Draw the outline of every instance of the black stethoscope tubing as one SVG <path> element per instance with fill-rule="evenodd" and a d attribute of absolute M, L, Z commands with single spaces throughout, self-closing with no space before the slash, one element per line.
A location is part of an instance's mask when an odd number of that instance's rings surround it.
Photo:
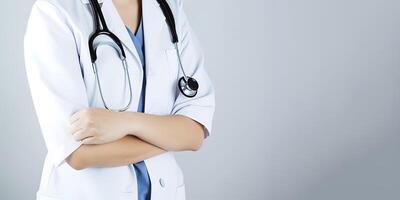
<path fill-rule="evenodd" d="M 104 107 L 110 110 L 113 110 L 107 105 L 102 93 L 101 86 L 97 71 L 97 67 L 96 63 L 97 57 L 96 50 L 98 45 L 95 40 L 101 36 L 105 36 L 111 39 L 113 43 L 109 42 L 106 44 L 113 47 L 119 52 L 119 56 L 123 64 L 125 73 L 128 79 L 130 90 L 130 98 L 128 104 L 124 108 L 115 110 L 116 111 L 123 111 L 127 110 L 132 101 L 132 89 L 130 83 L 130 79 L 127 66 L 126 59 L 126 55 L 122 43 L 119 38 L 108 29 L 104 16 L 102 12 L 99 4 L 97 0 L 89 0 L 93 13 L 94 22 L 95 28 L 94 32 L 90 35 L 88 43 L 89 43 L 89 50 L 92 64 L 95 75 L 96 81 L 99 87 L 100 95 L 102 99 Z M 175 19 L 173 15 L 172 11 L 166 0 L 157 0 L 164 15 L 171 34 L 171 38 L 172 42 L 175 46 L 177 53 L 178 59 L 178 63 L 182 71 L 183 75 L 178 81 L 178 87 L 181 93 L 185 96 L 189 98 L 196 96 L 199 86 L 199 85 L 195 79 L 186 75 L 183 67 L 178 46 L 179 39 L 176 28 Z"/>

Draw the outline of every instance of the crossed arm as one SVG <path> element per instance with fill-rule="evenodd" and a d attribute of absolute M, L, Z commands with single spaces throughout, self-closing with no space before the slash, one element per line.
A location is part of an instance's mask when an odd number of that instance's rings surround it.
<path fill-rule="evenodd" d="M 70 117 L 71 111 L 88 107 L 88 98 L 81 69 L 81 63 L 77 54 L 76 40 L 71 27 L 67 25 L 70 21 L 69 17 L 64 15 L 68 13 L 64 8 L 46 1 L 37 1 L 32 9 L 24 40 L 24 51 L 27 74 L 32 95 L 37 113 L 48 148 L 56 165 L 60 164 L 65 157 L 69 155 L 66 160 L 74 169 L 82 169 L 94 166 L 117 166 L 140 161 L 168 151 L 196 150 L 201 146 L 205 129 L 198 123 L 187 116 L 191 115 L 207 128 L 209 133 L 214 109 L 214 90 L 204 67 L 203 55 L 198 45 L 196 37 L 191 34 L 190 27 L 183 9 L 182 1 L 177 0 L 177 22 L 179 32 L 182 37 L 181 46 L 182 51 L 181 56 L 189 71 L 194 72 L 192 76 L 202 83 L 202 88 L 198 93 L 199 98 L 188 101 L 184 98 L 177 98 L 173 108 L 183 115 L 161 116 L 131 112 L 118 113 L 102 109 L 89 108 L 74 114 L 71 118 L 71 133 L 74 139 L 83 143 L 80 147 L 70 154 L 70 149 L 75 149 L 78 144 L 65 132 L 66 118 Z M 63 49 L 63 51 L 55 51 L 55 49 Z"/>
<path fill-rule="evenodd" d="M 131 163 L 136 163 L 160 154 L 166 151 L 181 151 L 190 150 L 195 151 L 200 148 L 204 137 L 204 130 L 202 125 L 188 117 L 181 115 L 163 116 L 133 112 L 115 112 L 104 109 L 94 108 L 89 108 L 73 114 L 70 120 L 71 124 L 70 132 L 76 141 L 82 141 L 82 145 L 70 155 L 67 159 L 68 164 L 75 169 L 79 170 L 94 166 L 119 166 Z"/>

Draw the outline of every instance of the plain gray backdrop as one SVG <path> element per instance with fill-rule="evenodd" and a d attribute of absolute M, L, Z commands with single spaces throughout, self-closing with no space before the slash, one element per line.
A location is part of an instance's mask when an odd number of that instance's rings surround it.
<path fill-rule="evenodd" d="M 212 136 L 207 139 L 199 152 L 178 153 L 177 157 L 185 174 L 188 200 L 326 200 L 349 199 L 353 200 L 400 199 L 400 120 L 400 0 L 218 0 L 185 0 L 186 11 L 205 51 L 207 69 L 215 85 L 217 105 Z M 43 161 L 46 151 L 34 110 L 25 74 L 23 58 L 23 37 L 28 16 L 34 0 L 2 1 L 0 8 L 0 59 L 1 63 L 0 84 L 0 161 L 0 200 L 23 200 L 34 199 L 39 183 Z"/>

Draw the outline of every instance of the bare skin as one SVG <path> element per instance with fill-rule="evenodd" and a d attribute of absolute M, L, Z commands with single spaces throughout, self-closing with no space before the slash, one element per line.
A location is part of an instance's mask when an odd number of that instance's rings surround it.
<path fill-rule="evenodd" d="M 132 163 L 136 163 L 168 151 L 195 151 L 200 148 L 204 137 L 204 130 L 202 125 L 188 117 L 180 115 L 166 116 L 162 116 L 133 112 L 115 112 L 104 109 L 96 108 L 89 108 L 80 111 L 71 116 L 70 122 L 71 122 L 70 132 L 76 140 L 84 143 L 69 156 L 66 160 L 69 165 L 75 169 L 79 170 L 95 166 L 120 166 Z M 140 22 L 141 10 L 141 0 L 112 0 L 126 26 L 135 32 Z"/>
<path fill-rule="evenodd" d="M 140 22 L 141 18 L 141 0 L 113 0 L 114 5 L 117 9 L 119 14 L 121 17 L 125 25 L 129 27 L 131 31 L 135 32 Z"/>

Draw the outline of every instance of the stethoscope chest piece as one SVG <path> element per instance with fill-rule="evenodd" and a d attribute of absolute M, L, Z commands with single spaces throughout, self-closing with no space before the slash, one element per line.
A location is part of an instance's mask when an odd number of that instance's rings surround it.
<path fill-rule="evenodd" d="M 100 6 L 97 0 L 89 0 L 93 13 L 93 17 L 94 21 L 95 29 L 89 38 L 89 48 L 92 65 L 99 91 L 104 107 L 107 109 L 120 112 L 126 111 L 132 103 L 132 89 L 128 69 L 125 52 L 122 43 L 118 37 L 108 29 L 107 25 L 105 20 Z M 126 78 L 125 80 L 128 82 L 129 88 L 129 100 L 126 106 L 122 108 L 118 109 L 111 109 L 106 102 L 102 91 L 101 82 L 99 79 L 98 70 L 96 62 L 97 58 L 97 48 L 102 45 L 113 47 L 117 52 L 122 62 Z M 175 21 L 173 14 L 166 0 L 157 0 L 166 19 L 167 24 L 169 28 L 172 38 L 172 42 L 175 46 L 176 52 L 178 57 L 179 65 L 183 75 L 178 81 L 178 87 L 181 93 L 185 96 L 189 98 L 193 98 L 197 93 L 199 88 L 199 84 L 194 78 L 187 76 L 183 67 L 178 45 L 179 40 L 178 35 L 176 30 Z"/>
<path fill-rule="evenodd" d="M 179 80 L 178 86 L 179 84 L 179 89 L 184 96 L 191 98 L 195 96 L 197 96 L 196 95 L 198 91 L 199 85 L 195 78 L 189 77 L 187 77 L 187 81 L 183 75 Z"/>

